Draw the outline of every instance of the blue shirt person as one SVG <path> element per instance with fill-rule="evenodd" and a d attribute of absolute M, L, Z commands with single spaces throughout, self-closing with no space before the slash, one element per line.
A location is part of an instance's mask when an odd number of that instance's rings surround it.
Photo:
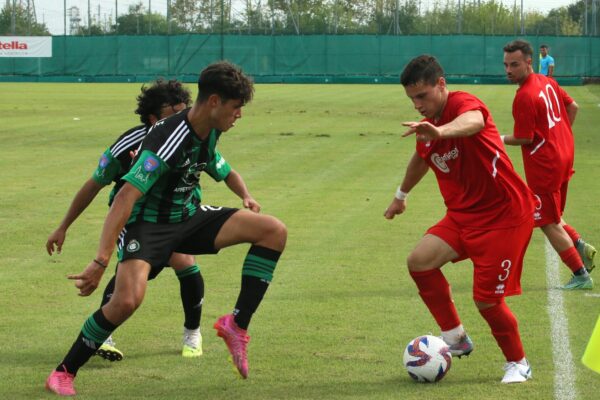
<path fill-rule="evenodd" d="M 554 69 L 554 58 L 548 54 L 548 46 L 544 44 L 540 46 L 539 68 L 538 72 L 543 75 L 550 77 L 553 77 Z"/>

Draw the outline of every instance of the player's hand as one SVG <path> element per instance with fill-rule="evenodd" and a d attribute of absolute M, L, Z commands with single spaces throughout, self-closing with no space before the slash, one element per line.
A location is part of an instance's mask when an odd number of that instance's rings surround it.
<path fill-rule="evenodd" d="M 48 238 L 46 244 L 46 248 L 49 255 L 51 255 L 56 251 L 59 255 L 62 250 L 62 246 L 65 240 L 66 236 L 66 231 L 60 229 L 56 229 Z"/>
<path fill-rule="evenodd" d="M 410 128 L 401 136 L 406 137 L 415 133 L 417 141 L 424 142 L 442 138 L 442 134 L 439 128 L 426 121 L 420 122 L 405 122 L 401 125 L 406 126 Z"/>
<path fill-rule="evenodd" d="M 129 154 L 132 160 L 137 156 L 138 150 L 136 149 L 134 150 L 130 150 Z"/>
<path fill-rule="evenodd" d="M 260 212 L 261 208 L 260 204 L 255 200 L 251 197 L 249 197 L 243 199 L 243 204 L 244 208 L 248 209 L 253 212 L 258 213 Z"/>
<path fill-rule="evenodd" d="M 406 207 L 406 200 L 399 200 L 395 198 L 385 211 L 384 216 L 387 219 L 392 219 L 397 215 L 401 214 L 405 211 Z"/>
<path fill-rule="evenodd" d="M 99 286 L 100 281 L 104 272 L 104 268 L 99 265 L 95 261 L 91 261 L 82 273 L 69 275 L 66 277 L 71 280 L 75 280 L 75 286 L 79 291 L 78 296 L 88 296 L 93 293 L 95 289 Z"/>

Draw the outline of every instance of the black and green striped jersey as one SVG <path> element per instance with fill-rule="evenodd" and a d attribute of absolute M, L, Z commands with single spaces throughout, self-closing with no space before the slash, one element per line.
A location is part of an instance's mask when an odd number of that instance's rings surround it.
<path fill-rule="evenodd" d="M 148 127 L 144 125 L 139 125 L 125 132 L 104 152 L 100 158 L 97 168 L 91 178 L 101 185 L 108 185 L 112 182 L 116 182 L 109 196 L 109 206 L 115 195 L 122 185 L 121 179 L 130 168 L 132 163 L 130 152 L 138 149 L 148 131 Z"/>
<path fill-rule="evenodd" d="M 183 221 L 195 214 L 201 204 L 200 172 L 205 171 L 217 182 L 226 178 L 232 169 L 216 149 L 216 144 L 222 132 L 213 129 L 205 140 L 200 140 L 187 120 L 189 108 L 154 124 L 145 138 L 130 170 L 122 179 L 139 189 L 144 195 L 136 202 L 128 223 L 139 221 L 166 223 L 174 223 Z"/>

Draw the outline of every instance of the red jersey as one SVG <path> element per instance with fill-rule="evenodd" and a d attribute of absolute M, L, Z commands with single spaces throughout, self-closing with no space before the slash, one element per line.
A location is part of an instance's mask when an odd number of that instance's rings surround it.
<path fill-rule="evenodd" d="M 573 173 L 574 147 L 573 134 L 565 107 L 574 101 L 554 80 L 542 75 L 531 73 L 517 91 L 513 104 L 512 111 L 514 119 L 514 137 L 519 138 L 533 139 L 531 144 L 521 146 L 525 173 L 529 187 L 536 193 L 546 193 L 559 190 L 563 182 L 568 181 Z"/>
<path fill-rule="evenodd" d="M 434 172 L 447 209 L 447 215 L 461 226 L 465 227 L 488 230 L 514 227 L 531 220 L 533 211 L 532 194 L 526 184 L 515 171 L 502 143 L 500 136 L 489 111 L 485 104 L 471 94 L 463 92 L 450 92 L 440 120 L 436 122 L 430 119 L 424 119 L 436 126 L 447 124 L 463 113 L 478 110 L 483 114 L 485 125 L 481 131 L 471 136 L 422 142 L 417 142 L 416 150 Z"/>

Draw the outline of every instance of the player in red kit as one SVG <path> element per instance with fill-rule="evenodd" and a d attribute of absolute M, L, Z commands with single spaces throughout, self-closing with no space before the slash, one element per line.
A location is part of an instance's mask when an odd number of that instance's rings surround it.
<path fill-rule="evenodd" d="M 454 356 L 469 355 L 473 349 L 473 344 L 462 325 L 452 298 L 449 285 L 440 268 L 446 264 L 469 258 L 473 263 L 473 297 L 478 310 L 489 326 L 506 359 L 504 383 L 524 382 L 531 378 L 531 369 L 523 348 L 516 318 L 503 299 L 508 296 L 521 294 L 520 280 L 523 258 L 533 230 L 533 208 L 532 193 L 515 171 L 502 143 L 491 115 L 485 104 L 469 93 L 448 91 L 443 69 L 433 56 L 422 55 L 409 62 L 401 76 L 401 83 L 416 109 L 425 117 L 422 121 L 404 123 L 409 129 L 403 136 L 416 135 L 416 151 L 409 162 L 405 176 L 384 216 L 389 219 L 405 211 L 408 192 L 421 180 L 430 169 L 434 172 L 447 209 L 445 217 L 427 231 L 408 257 L 407 262 L 410 275 L 415 282 L 421 297 L 441 329 L 443 338 Z M 511 243 L 505 247 L 499 243 Z"/>
<path fill-rule="evenodd" d="M 527 183 L 535 194 L 536 208 L 534 215 L 535 226 L 541 228 L 547 238 L 562 260 L 572 271 L 573 277 L 562 289 L 593 289 L 593 281 L 589 274 L 594 267 L 595 248 L 584 241 L 574 228 L 566 224 L 562 217 L 566 202 L 568 183 L 573 173 L 574 145 L 572 126 L 577 113 L 578 107 L 571 97 L 552 79 L 540 74 L 533 73 L 532 62 L 533 49 L 527 41 L 516 40 L 504 46 L 504 64 L 508 79 L 519 85 L 513 104 L 514 134 L 502 137 L 505 144 L 521 146 Z"/>

